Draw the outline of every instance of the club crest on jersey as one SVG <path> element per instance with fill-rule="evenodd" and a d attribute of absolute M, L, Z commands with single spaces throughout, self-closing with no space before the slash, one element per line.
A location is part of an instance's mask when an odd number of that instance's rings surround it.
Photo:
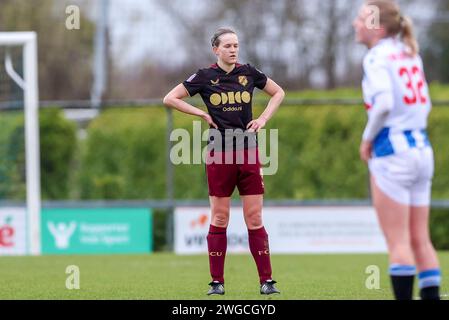
<path fill-rule="evenodd" d="M 239 76 L 238 79 L 239 83 L 243 86 L 245 87 L 247 85 L 248 81 L 246 76 Z"/>
<path fill-rule="evenodd" d="M 215 86 L 219 84 L 219 78 L 218 78 L 214 81 L 215 80 L 210 80 L 212 86 Z"/>

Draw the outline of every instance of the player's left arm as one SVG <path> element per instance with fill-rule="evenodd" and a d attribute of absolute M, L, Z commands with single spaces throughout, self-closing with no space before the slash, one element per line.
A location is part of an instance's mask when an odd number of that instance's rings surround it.
<path fill-rule="evenodd" d="M 261 115 L 256 119 L 248 123 L 247 128 L 249 131 L 253 131 L 257 132 L 266 125 L 268 121 L 273 115 L 277 110 L 285 97 L 285 93 L 283 89 L 275 82 L 272 79 L 268 78 L 265 86 L 263 90 L 266 93 L 271 97 L 265 109 Z"/>

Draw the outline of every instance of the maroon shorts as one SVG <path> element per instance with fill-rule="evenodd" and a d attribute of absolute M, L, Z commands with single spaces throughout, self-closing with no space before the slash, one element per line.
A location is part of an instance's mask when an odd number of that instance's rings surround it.
<path fill-rule="evenodd" d="M 257 148 L 243 150 L 222 152 L 210 151 L 207 157 L 206 166 L 206 170 L 208 182 L 209 196 L 226 197 L 230 197 L 237 185 L 240 195 L 255 195 L 264 194 L 264 186 L 258 150 Z"/>

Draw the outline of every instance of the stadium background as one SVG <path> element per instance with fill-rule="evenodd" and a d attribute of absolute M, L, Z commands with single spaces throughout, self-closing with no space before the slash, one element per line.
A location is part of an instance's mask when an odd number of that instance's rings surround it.
<path fill-rule="evenodd" d="M 311 6 L 305 1 L 279 1 L 274 4 L 261 1 L 222 1 L 209 8 L 194 1 L 151 1 L 147 5 L 131 0 L 127 6 L 115 1 L 33 1 L 11 0 L 0 3 L 0 31 L 34 31 L 38 33 L 39 57 L 41 179 L 43 208 L 111 208 L 124 207 L 152 209 L 152 249 L 163 254 L 131 258 L 133 265 L 141 264 L 135 274 L 144 275 L 152 265 L 156 273 L 163 273 L 164 263 L 183 265 L 193 269 L 207 267 L 202 257 L 177 257 L 171 254 L 173 247 L 173 209 L 178 205 L 208 205 L 203 165 L 171 165 L 166 156 L 170 146 L 167 136 L 174 127 L 192 130 L 192 118 L 166 109 L 161 104 L 161 97 L 171 88 L 199 68 L 215 61 L 209 50 L 208 36 L 219 25 L 234 25 L 241 36 L 241 60 L 252 62 L 287 89 L 286 101 L 266 128 L 279 128 L 279 172 L 265 178 L 268 205 L 313 205 L 370 204 L 366 166 L 359 160 L 357 149 L 366 116 L 362 106 L 359 85 L 361 76 L 360 59 L 365 50 L 353 43 L 349 15 L 353 16 L 360 1 L 321 1 Z M 402 2 L 405 12 L 415 18 L 434 106 L 429 123 L 429 133 L 435 150 L 436 160 L 431 228 L 434 243 L 442 256 L 442 263 L 447 265 L 449 218 L 449 155 L 447 148 L 449 141 L 449 46 L 449 37 L 444 30 L 449 22 L 449 1 L 436 1 L 422 10 L 423 0 Z M 24 123 L 20 92 L 7 78 L 2 65 L 0 83 L 1 108 L 0 127 L 0 196 L 3 206 L 23 203 L 25 198 L 24 163 Z M 46 286 L 59 290 L 57 295 L 48 294 L 43 297 L 64 297 L 115 298 L 115 287 L 105 291 L 100 283 L 89 293 L 74 295 L 59 288 L 51 274 L 64 279 L 54 268 L 78 261 L 89 272 L 113 264 L 104 276 L 117 274 L 118 267 L 126 265 L 125 259 L 105 256 L 99 259 L 99 266 L 86 257 L 50 257 L 46 260 L 24 260 L 30 257 L 0 257 L 0 267 L 12 291 L 5 291 L 5 297 L 38 297 L 45 293 L 37 287 L 30 288 L 25 284 L 18 291 L 15 282 L 20 272 L 29 273 L 34 268 L 47 268 Z M 376 294 L 361 290 L 333 295 L 317 291 L 310 284 L 308 294 L 292 292 L 290 298 L 388 298 L 388 289 Z M 347 264 L 364 268 L 367 257 L 323 255 L 333 264 L 346 259 L 336 274 L 344 275 Z M 81 29 L 67 31 L 65 7 L 75 3 L 81 8 Z M 279 265 L 290 265 L 293 258 L 314 270 L 313 257 L 279 257 Z M 133 294 L 131 289 L 124 298 L 179 298 L 169 295 Z M 267 99 L 262 95 L 257 95 L 254 114 L 260 113 Z M 245 257 L 231 257 L 235 264 L 245 268 Z M 101 77 L 106 78 L 100 91 L 93 90 Z M 174 35 L 163 45 L 158 44 L 166 33 Z M 192 287 L 202 291 L 197 282 L 208 280 L 191 279 Z M 245 291 L 239 298 L 257 298 Z M 374 261 L 386 262 L 385 256 L 375 256 Z M 21 269 L 24 261 L 29 261 L 29 269 Z M 301 270 L 289 270 L 292 277 Z M 20 53 L 16 53 L 16 62 L 20 60 Z M 273 43 L 279 49 L 272 52 Z M 158 52 L 150 48 L 163 47 Z M 97 47 L 105 39 L 104 47 Z M 314 46 L 324 50 L 313 51 Z M 33 280 L 31 274 L 24 279 Z M 171 27 L 166 21 L 174 21 Z"/>

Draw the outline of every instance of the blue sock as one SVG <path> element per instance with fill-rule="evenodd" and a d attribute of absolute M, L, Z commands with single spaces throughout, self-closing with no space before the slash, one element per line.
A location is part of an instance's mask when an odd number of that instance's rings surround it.
<path fill-rule="evenodd" d="M 431 269 L 425 270 L 419 273 L 418 277 L 419 281 L 420 295 L 422 300 L 440 300 L 439 292 L 439 288 L 441 283 L 441 273 L 440 269 L 436 268 L 437 269 Z"/>
<path fill-rule="evenodd" d="M 413 296 L 413 286 L 414 280 L 416 273 L 416 267 L 412 265 L 391 264 L 389 270 L 392 285 L 394 294 L 396 300 L 412 300 Z"/>

